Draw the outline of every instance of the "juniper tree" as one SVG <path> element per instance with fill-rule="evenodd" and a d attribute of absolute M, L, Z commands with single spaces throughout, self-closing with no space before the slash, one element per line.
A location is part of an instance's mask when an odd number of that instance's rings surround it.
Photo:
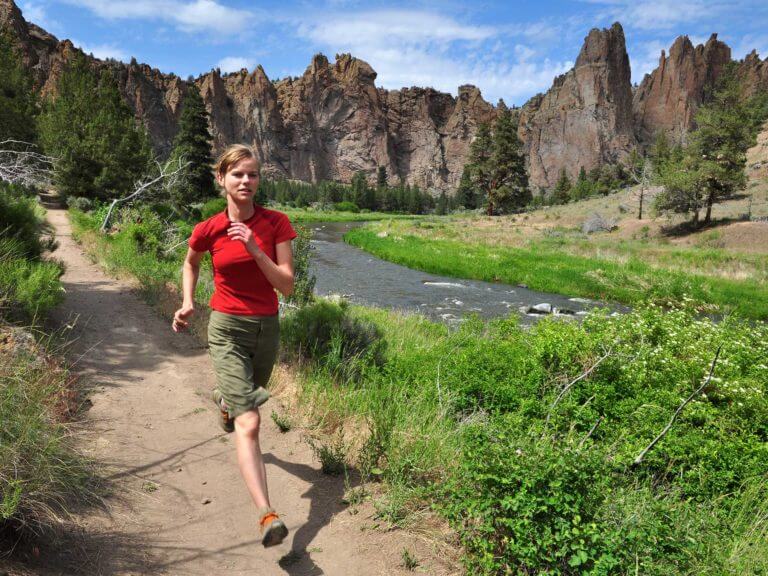
<path fill-rule="evenodd" d="M 506 212 L 519 209 L 530 203 L 532 196 L 528 183 L 528 177 L 525 166 L 525 159 L 520 139 L 513 121 L 512 114 L 508 109 L 502 108 L 494 127 L 492 142 L 492 153 L 490 161 L 491 184 L 488 189 L 487 204 L 489 216 L 495 212 Z"/>
<path fill-rule="evenodd" d="M 565 168 L 561 168 L 560 174 L 557 182 L 552 192 L 551 201 L 554 204 L 566 204 L 570 199 L 572 185 L 571 181 L 566 172 Z"/>
<path fill-rule="evenodd" d="M 464 167 L 456 193 L 455 200 L 457 205 L 469 209 L 474 209 L 478 207 L 478 199 L 473 186 L 471 175 L 471 169 L 468 165 Z"/>
<path fill-rule="evenodd" d="M 14 144 L 28 143 L 34 145 L 37 140 L 36 122 L 37 102 L 32 86 L 31 79 L 22 64 L 21 57 L 10 41 L 5 33 L 0 33 L 0 141 L 6 142 L 4 148 L 8 149 L 13 147 L 9 141 L 18 141 Z"/>
<path fill-rule="evenodd" d="M 54 171 L 54 181 L 61 194 L 103 199 L 124 196 L 146 171 L 152 156 L 148 138 L 143 128 L 137 124 L 130 109 L 122 99 L 115 79 L 107 69 L 99 72 L 91 68 L 82 54 L 76 54 L 64 70 L 58 82 L 56 95 L 45 103 L 40 119 L 40 138 L 46 152 L 57 159 Z"/>
<path fill-rule="evenodd" d="M 211 142 L 212 138 L 208 125 L 208 115 L 202 98 L 196 86 L 190 85 L 183 102 L 179 122 L 179 130 L 175 138 L 171 158 L 175 160 L 181 159 L 189 163 L 184 175 L 176 186 L 171 191 L 172 200 L 177 207 L 184 207 L 190 204 L 201 201 L 216 194 L 212 169 Z"/>

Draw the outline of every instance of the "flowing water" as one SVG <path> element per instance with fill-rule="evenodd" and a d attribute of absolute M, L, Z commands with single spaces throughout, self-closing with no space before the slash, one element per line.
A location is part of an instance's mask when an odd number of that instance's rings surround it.
<path fill-rule="evenodd" d="M 520 315 L 522 322 L 529 323 L 541 318 L 542 314 L 529 314 L 522 311 L 532 306 L 547 304 L 564 316 L 579 317 L 594 307 L 607 307 L 601 302 L 530 290 L 525 287 L 440 276 L 415 270 L 382 260 L 343 242 L 343 234 L 362 223 L 308 223 L 312 231 L 312 270 L 317 279 L 316 293 L 325 296 L 333 294 L 342 295 L 352 302 L 364 305 L 419 312 L 433 319 L 451 323 L 473 313 L 485 318 L 505 316 L 511 313 Z M 622 311 L 627 309 L 619 306 L 610 306 L 611 311 Z"/>

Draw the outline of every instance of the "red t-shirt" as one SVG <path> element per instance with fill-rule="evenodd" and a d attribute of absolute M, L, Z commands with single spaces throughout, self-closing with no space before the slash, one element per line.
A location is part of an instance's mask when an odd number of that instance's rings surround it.
<path fill-rule="evenodd" d="M 225 210 L 196 225 L 189 240 L 189 247 L 198 252 L 210 252 L 212 256 L 214 279 L 214 292 L 210 302 L 211 309 L 227 314 L 240 315 L 270 316 L 278 314 L 278 301 L 276 292 L 242 242 L 238 240 L 230 240 L 227 231 L 231 223 Z M 276 245 L 294 239 L 297 235 L 285 214 L 256 205 L 254 215 L 244 222 L 253 232 L 254 237 L 259 247 L 272 261 L 276 262 Z"/>

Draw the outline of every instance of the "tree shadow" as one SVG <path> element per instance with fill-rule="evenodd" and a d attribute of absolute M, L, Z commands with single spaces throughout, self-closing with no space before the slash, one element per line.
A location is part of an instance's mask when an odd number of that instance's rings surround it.
<path fill-rule="evenodd" d="M 290 552 L 283 556 L 279 561 L 279 565 L 289 576 L 319 576 L 325 573 L 312 559 L 310 545 L 320 530 L 330 522 L 334 516 L 346 509 L 347 505 L 342 502 L 345 491 L 345 478 L 326 475 L 313 466 L 283 460 L 268 452 L 264 457 L 265 463 L 276 465 L 292 475 L 309 483 L 310 487 L 301 497 L 310 499 L 310 508 L 307 521 L 295 531 Z M 350 488 L 359 485 L 359 475 L 354 470 L 350 470 L 346 478 L 346 483 Z"/>
<path fill-rule="evenodd" d="M 708 223 L 700 222 L 696 224 L 690 221 L 687 221 L 672 225 L 661 227 L 661 231 L 664 236 L 671 237 L 681 237 L 690 235 L 690 234 L 707 230 L 712 230 L 735 223 L 749 221 L 743 217 L 737 218 L 724 218 L 713 220 Z"/>

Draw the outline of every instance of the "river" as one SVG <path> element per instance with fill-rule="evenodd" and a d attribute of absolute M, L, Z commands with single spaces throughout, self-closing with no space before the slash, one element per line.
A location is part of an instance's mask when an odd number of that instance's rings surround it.
<path fill-rule="evenodd" d="M 315 293 L 325 296 L 335 294 L 342 295 L 352 303 L 420 313 L 435 320 L 453 323 L 470 314 L 476 314 L 484 318 L 492 318 L 518 313 L 523 323 L 531 323 L 546 315 L 524 313 L 529 307 L 546 304 L 561 312 L 563 317 L 579 317 L 596 307 L 606 307 L 601 302 L 536 291 L 519 286 L 439 276 L 415 270 L 382 260 L 343 241 L 343 234 L 362 223 L 327 222 L 306 224 L 313 230 L 311 268 L 317 279 Z M 624 311 L 623 307 L 611 306 L 611 311 Z"/>

